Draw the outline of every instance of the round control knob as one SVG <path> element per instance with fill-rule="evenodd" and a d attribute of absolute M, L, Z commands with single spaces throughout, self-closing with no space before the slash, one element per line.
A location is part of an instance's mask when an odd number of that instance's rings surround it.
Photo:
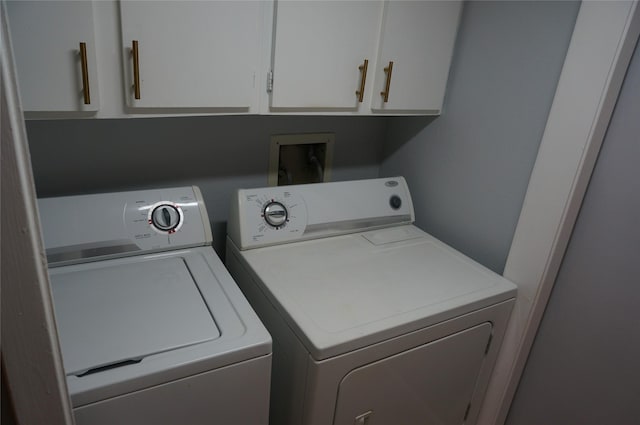
<path fill-rule="evenodd" d="M 170 204 L 160 204 L 153 209 L 151 213 L 150 222 L 155 228 L 163 232 L 172 233 L 181 225 L 181 212 L 178 207 Z"/>
<path fill-rule="evenodd" d="M 392 195 L 389 201 L 389 203 L 392 209 L 396 210 L 400 208 L 402 204 L 402 201 L 400 197 L 396 195 Z"/>
<path fill-rule="evenodd" d="M 263 213 L 264 218 L 267 223 L 271 226 L 275 227 L 279 227 L 283 226 L 286 222 L 288 218 L 288 213 L 286 207 L 282 203 L 274 201 L 270 201 L 265 207 Z"/>

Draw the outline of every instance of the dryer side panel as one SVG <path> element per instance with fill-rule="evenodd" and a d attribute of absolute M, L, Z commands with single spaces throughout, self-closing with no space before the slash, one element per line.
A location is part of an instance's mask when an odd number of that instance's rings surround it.
<path fill-rule="evenodd" d="M 226 266 L 247 299 L 271 335 L 273 342 L 273 356 L 271 381 L 270 424 L 277 424 L 300 425 L 302 421 L 304 396 L 306 389 L 306 381 L 309 358 L 309 354 L 279 313 L 262 291 L 250 273 L 248 268 L 232 241 L 228 237 L 227 244 Z"/>

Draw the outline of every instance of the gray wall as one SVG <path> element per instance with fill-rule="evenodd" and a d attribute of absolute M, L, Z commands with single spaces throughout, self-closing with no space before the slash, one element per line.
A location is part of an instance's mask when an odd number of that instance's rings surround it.
<path fill-rule="evenodd" d="M 579 7 L 577 2 L 483 2 L 466 2 L 450 74 L 443 115 L 437 118 L 393 118 L 389 124 L 381 170 L 382 176 L 405 175 L 412 191 L 419 226 L 495 271 L 502 273 L 557 83 Z"/>
<path fill-rule="evenodd" d="M 264 186 L 267 181 L 269 136 L 273 134 L 328 131 L 336 133 L 333 181 L 404 174 L 412 190 L 419 226 L 496 271 L 502 271 L 579 6 L 576 2 L 519 2 L 468 2 L 464 9 L 450 76 L 444 111 L 441 117 L 346 117 L 250 116 L 99 120 L 31 121 L 27 125 L 38 196 L 50 196 L 166 185 L 197 184 L 203 191 L 213 225 L 216 250 L 222 255 L 230 195 L 234 188 Z"/>
<path fill-rule="evenodd" d="M 220 117 L 192 117 L 104 120 L 27 121 L 27 130 L 38 197 L 44 197 L 165 186 L 198 185 L 203 193 L 214 232 L 214 248 L 223 258 L 229 203 L 232 192 L 235 188 L 267 186 L 267 181 L 270 135 L 306 132 L 335 132 L 335 140 L 332 181 L 378 177 L 380 157 L 386 124 L 385 118 L 361 117 L 224 116 Z"/>
<path fill-rule="evenodd" d="M 550 424 L 609 424 L 622 425 L 639 423 L 640 413 L 640 166 L 640 50 L 637 46 L 633 57 L 557 279 L 507 420 L 507 425 Z"/>

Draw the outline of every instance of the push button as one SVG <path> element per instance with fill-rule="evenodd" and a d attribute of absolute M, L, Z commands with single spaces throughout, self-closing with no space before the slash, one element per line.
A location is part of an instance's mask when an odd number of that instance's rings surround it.
<path fill-rule="evenodd" d="M 392 195 L 394 196 L 391 196 L 389 203 L 392 209 L 397 210 L 401 207 L 402 203 L 402 201 L 400 197 L 396 195 Z"/>

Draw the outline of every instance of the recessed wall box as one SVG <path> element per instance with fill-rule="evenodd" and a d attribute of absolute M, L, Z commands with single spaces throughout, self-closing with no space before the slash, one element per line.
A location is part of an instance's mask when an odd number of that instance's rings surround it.
<path fill-rule="evenodd" d="M 313 134 L 271 135 L 268 183 L 271 186 L 278 186 L 296 184 L 316 183 L 330 181 L 331 175 L 331 168 L 335 138 L 334 133 L 317 133 Z"/>

